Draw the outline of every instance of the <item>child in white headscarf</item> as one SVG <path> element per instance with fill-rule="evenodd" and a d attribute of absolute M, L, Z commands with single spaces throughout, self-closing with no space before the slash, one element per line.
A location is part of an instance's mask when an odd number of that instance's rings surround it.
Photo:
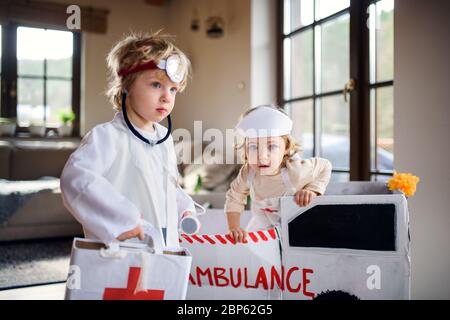
<path fill-rule="evenodd" d="M 248 231 L 264 230 L 279 225 L 279 197 L 293 195 L 294 201 L 300 206 L 306 206 L 317 196 L 324 193 L 331 176 L 331 162 L 322 158 L 302 159 L 298 153 L 300 149 L 290 134 L 292 130 L 292 120 L 280 109 L 270 106 L 259 106 L 244 113 L 236 128 L 245 139 L 243 145 L 245 162 L 236 178 L 231 184 L 226 196 L 225 210 L 227 217 L 230 235 L 238 242 L 242 242 L 245 238 Z M 244 209 L 249 193 L 251 197 L 251 205 L 252 217 L 247 227 L 242 229 L 240 223 L 240 215 Z"/>

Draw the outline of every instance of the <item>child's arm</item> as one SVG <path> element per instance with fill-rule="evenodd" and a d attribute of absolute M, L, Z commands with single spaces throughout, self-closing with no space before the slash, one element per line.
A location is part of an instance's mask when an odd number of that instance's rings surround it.
<path fill-rule="evenodd" d="M 326 159 L 320 158 L 312 158 L 310 159 L 302 160 L 300 170 L 310 170 L 310 182 L 306 184 L 303 188 L 295 193 L 294 200 L 299 206 L 305 206 L 309 204 L 316 196 L 324 194 L 327 185 L 328 185 L 331 175 L 331 171 L 332 167 L 331 162 Z"/>
<path fill-rule="evenodd" d="M 64 204 L 72 214 L 83 226 L 88 231 L 106 244 L 117 241 L 116 238 L 124 239 L 132 234 L 141 235 L 140 231 L 136 229 L 140 226 L 141 215 L 137 207 L 119 192 L 114 187 L 104 176 L 111 166 L 117 155 L 114 147 L 117 140 L 105 126 L 99 126 L 92 129 L 83 141 L 81 146 L 71 155 L 61 175 L 60 185 Z"/>
<path fill-rule="evenodd" d="M 242 242 L 247 236 L 247 232 L 243 229 L 241 228 L 240 223 L 240 217 L 241 213 L 239 212 L 227 212 L 226 217 L 227 215 L 227 221 L 228 225 L 229 233 L 233 238 L 236 242 Z"/>
<path fill-rule="evenodd" d="M 304 189 L 301 190 L 297 191 L 294 196 L 294 200 L 300 207 L 305 206 L 306 206 L 317 196 L 321 194 L 316 193 L 316 192 Z"/>
<path fill-rule="evenodd" d="M 229 189 L 226 194 L 226 200 L 224 209 L 226 213 L 227 217 L 228 228 L 231 236 L 238 242 L 242 242 L 246 238 L 247 234 L 245 230 L 241 228 L 240 223 L 240 217 L 241 213 L 244 209 L 247 202 L 247 197 L 249 193 L 249 189 L 247 184 L 248 170 L 249 170 L 247 165 L 244 165 L 239 172 L 238 176 L 232 182 Z"/>
<path fill-rule="evenodd" d="M 312 181 L 306 185 L 303 189 L 308 190 L 314 192 L 318 195 L 323 195 L 330 180 L 332 168 L 331 162 L 329 160 L 322 158 L 313 158 L 309 160 L 312 162 Z"/>

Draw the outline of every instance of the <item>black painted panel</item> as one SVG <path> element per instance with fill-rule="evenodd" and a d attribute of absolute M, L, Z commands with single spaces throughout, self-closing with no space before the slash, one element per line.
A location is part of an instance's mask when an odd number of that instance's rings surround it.
<path fill-rule="evenodd" d="M 303 213 L 290 222 L 288 226 L 289 236 L 289 245 L 295 247 L 313 247 L 336 248 L 344 248 L 361 250 L 396 251 L 396 219 L 395 204 L 337 204 L 335 205 L 318 205 Z"/>

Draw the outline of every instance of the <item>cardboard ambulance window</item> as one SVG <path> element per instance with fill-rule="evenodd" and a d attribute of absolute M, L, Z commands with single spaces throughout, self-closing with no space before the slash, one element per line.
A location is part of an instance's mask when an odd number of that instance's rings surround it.
<path fill-rule="evenodd" d="M 319 205 L 314 207 L 298 216 L 288 224 L 289 240 L 289 245 L 293 247 L 346 248 L 359 250 L 396 251 L 396 225 L 395 204 L 337 204 L 335 205 Z"/>

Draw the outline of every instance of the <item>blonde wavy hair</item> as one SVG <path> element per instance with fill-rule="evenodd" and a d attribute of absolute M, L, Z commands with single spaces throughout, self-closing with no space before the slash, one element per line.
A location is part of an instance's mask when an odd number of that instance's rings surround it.
<path fill-rule="evenodd" d="M 151 34 L 145 33 L 132 33 L 126 36 L 113 47 L 107 56 L 106 60 L 109 71 L 109 76 L 108 87 L 106 95 L 116 111 L 121 111 L 121 99 L 123 90 L 130 87 L 142 71 L 130 74 L 124 77 L 118 75 L 119 70 L 126 68 L 131 68 L 137 65 L 153 61 L 157 64 L 161 59 L 165 59 L 174 54 L 178 54 L 185 65 L 187 71 L 179 86 L 179 93 L 184 90 L 191 73 L 191 65 L 189 60 L 183 52 L 172 43 L 173 36 L 161 34 L 161 29 L 155 33 Z"/>
<path fill-rule="evenodd" d="M 295 140 L 291 135 L 284 135 L 280 137 L 285 141 L 285 154 L 282 161 L 281 166 L 284 167 L 286 166 L 286 162 L 296 153 L 302 151 L 301 147 Z M 262 105 L 251 108 L 246 111 L 239 117 L 239 121 L 241 120 L 250 113 L 260 108 L 264 107 L 268 107 L 273 108 L 279 111 L 288 116 L 286 112 L 282 108 L 272 105 Z M 235 150 L 240 150 L 244 149 L 242 157 L 243 157 L 244 164 L 248 164 L 247 153 L 246 149 L 248 142 L 248 138 L 245 138 L 243 143 L 239 144 L 235 144 Z"/>

